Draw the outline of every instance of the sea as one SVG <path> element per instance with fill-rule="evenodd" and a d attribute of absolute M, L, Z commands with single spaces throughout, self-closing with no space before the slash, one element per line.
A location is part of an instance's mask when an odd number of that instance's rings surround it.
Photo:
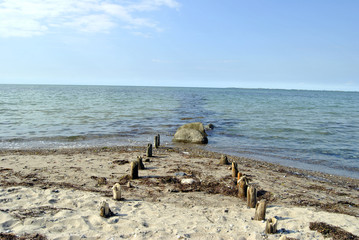
<path fill-rule="evenodd" d="M 178 127 L 189 122 L 201 122 L 205 125 L 212 123 L 216 128 L 207 132 L 209 141 L 208 145 L 194 145 L 202 149 L 238 156 L 249 157 L 255 159 L 303 169 L 350 177 L 359 179 L 359 92 L 287 90 L 226 88 L 133 87 L 127 86 L 69 86 L 47 85 L 0 85 L 0 149 L 44 149 L 125 146 L 140 146 L 152 143 L 155 135 L 160 134 L 162 146 L 176 146 L 172 138 Z"/>

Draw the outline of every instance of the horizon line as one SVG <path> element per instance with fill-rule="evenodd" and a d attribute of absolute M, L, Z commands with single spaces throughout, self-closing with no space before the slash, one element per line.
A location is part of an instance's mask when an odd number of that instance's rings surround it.
<path fill-rule="evenodd" d="M 294 88 L 281 88 L 249 87 L 229 87 L 231 86 L 223 87 L 213 87 L 205 86 L 201 87 L 195 86 L 172 86 L 150 85 L 126 85 L 104 84 L 71 84 L 51 83 L 0 83 L 0 85 L 14 85 L 35 86 L 88 86 L 109 87 L 155 87 L 162 88 L 160 87 L 167 88 L 196 88 L 217 89 L 237 89 L 258 90 L 277 90 L 298 91 L 314 91 L 335 92 L 351 92 L 355 93 L 359 92 L 359 90 L 338 90 L 320 89 L 316 89 Z"/>

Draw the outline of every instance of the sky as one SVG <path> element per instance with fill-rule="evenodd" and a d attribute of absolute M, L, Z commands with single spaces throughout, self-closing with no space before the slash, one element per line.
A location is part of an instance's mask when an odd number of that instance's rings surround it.
<path fill-rule="evenodd" d="M 64 84 L 87 85 L 175 86 L 198 87 L 221 87 L 294 89 L 359 91 L 359 1 L 355 0 L 185 0 L 0 0 L 0 84 Z"/>

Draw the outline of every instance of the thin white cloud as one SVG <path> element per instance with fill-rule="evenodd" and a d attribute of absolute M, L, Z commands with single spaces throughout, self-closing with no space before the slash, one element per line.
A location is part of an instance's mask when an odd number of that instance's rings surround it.
<path fill-rule="evenodd" d="M 136 32 L 141 32 L 140 28 L 150 29 L 156 31 L 161 31 L 159 24 L 156 20 L 141 17 L 141 12 L 146 12 L 157 11 L 164 7 L 178 9 L 180 6 L 178 2 L 174 0 L 149 0 L 127 1 L 99 0 L 4 0 L 0 2 L 0 37 L 27 37 L 44 34 L 50 31 L 54 31 L 61 28 L 72 28 L 78 31 L 93 32 L 108 32 L 117 26 L 129 29 L 136 29 Z"/>

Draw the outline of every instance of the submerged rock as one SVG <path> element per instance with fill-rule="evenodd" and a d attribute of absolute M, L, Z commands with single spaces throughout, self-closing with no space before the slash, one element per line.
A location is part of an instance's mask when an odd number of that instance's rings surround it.
<path fill-rule="evenodd" d="M 184 125 L 179 128 L 178 129 L 174 136 L 173 140 L 174 142 L 195 143 L 204 144 L 208 143 L 207 135 L 204 128 L 203 124 L 199 122 L 194 122 L 196 123 L 189 123 Z"/>

